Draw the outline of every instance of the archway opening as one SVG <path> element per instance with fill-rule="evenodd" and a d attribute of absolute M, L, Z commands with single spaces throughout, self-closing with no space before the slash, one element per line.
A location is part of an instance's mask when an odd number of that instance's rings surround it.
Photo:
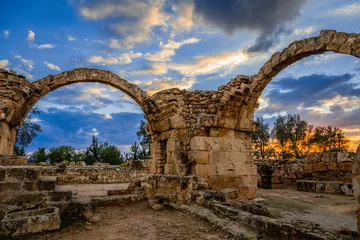
<path fill-rule="evenodd" d="M 268 206 L 274 216 L 292 220 L 305 220 L 312 221 L 328 228 L 348 228 L 357 233 L 356 216 L 356 202 L 353 198 L 352 173 L 352 167 L 355 155 L 354 151 L 359 143 L 359 123 L 356 117 L 360 111 L 359 104 L 360 96 L 359 87 L 360 77 L 359 60 L 351 56 L 334 53 L 325 53 L 305 58 L 287 67 L 274 77 L 266 86 L 259 98 L 259 107 L 255 112 L 255 118 L 262 127 L 262 133 L 267 132 L 267 134 L 257 135 L 253 137 L 258 176 L 259 196 L 265 198 Z M 342 218 L 342 222 L 332 226 L 331 221 L 335 221 Z M 341 144 L 339 149 L 339 140 L 344 140 Z"/>

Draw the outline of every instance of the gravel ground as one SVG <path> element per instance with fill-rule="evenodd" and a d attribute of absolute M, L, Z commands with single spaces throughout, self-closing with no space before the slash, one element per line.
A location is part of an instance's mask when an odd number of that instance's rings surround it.
<path fill-rule="evenodd" d="M 356 216 L 355 212 L 356 210 L 356 202 L 354 197 L 340 195 L 300 192 L 293 189 L 276 189 L 272 190 L 264 189 L 259 189 L 258 195 L 266 200 L 266 205 L 274 217 L 292 220 L 299 219 L 314 222 L 319 224 L 323 227 L 337 229 L 344 228 L 357 231 Z"/>

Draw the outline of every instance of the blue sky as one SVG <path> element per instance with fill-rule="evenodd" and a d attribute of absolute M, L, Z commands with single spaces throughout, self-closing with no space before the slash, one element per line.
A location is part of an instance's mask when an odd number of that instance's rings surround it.
<path fill-rule="evenodd" d="M 326 1 L 308 0 L 257 0 L 229 0 L 225 1 L 211 0 L 59 0 L 55 1 L 37 0 L 3 0 L 0 18 L 0 67 L 13 70 L 26 76 L 29 81 L 34 81 L 43 77 L 79 67 L 92 67 L 109 70 L 138 85 L 151 94 L 167 88 L 214 90 L 239 74 L 255 74 L 274 52 L 279 51 L 295 40 L 318 35 L 321 29 L 360 33 L 360 2 L 353 0 L 330 0 Z M 345 129 L 349 138 L 355 142 L 360 143 L 359 101 L 360 65 L 359 59 L 345 55 L 326 53 L 301 60 L 282 71 L 264 90 L 256 116 L 265 116 L 267 122 L 272 123 L 278 114 L 298 113 L 313 125 L 334 125 Z M 81 83 L 63 87 L 50 93 L 38 102 L 39 116 L 35 120 L 41 124 L 43 131 L 27 149 L 34 152 L 40 145 L 49 148 L 62 145 L 71 145 L 78 149 L 84 149 L 89 145 L 92 135 L 126 150 L 136 139 L 136 131 L 143 116 L 140 108 L 126 94 L 105 85 Z"/>

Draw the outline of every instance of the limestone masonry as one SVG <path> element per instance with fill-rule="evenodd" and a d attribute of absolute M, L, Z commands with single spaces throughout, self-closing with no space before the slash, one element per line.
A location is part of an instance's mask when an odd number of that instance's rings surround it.
<path fill-rule="evenodd" d="M 239 198 L 255 198 L 257 189 L 257 173 L 255 164 L 250 155 L 251 145 L 251 135 L 255 127 L 253 122 L 254 112 L 258 105 L 258 99 L 262 91 L 272 78 L 289 65 L 305 57 L 330 51 L 360 57 L 360 35 L 328 30 L 324 30 L 316 37 L 293 42 L 281 52 L 277 52 L 264 65 L 257 74 L 251 76 L 239 75 L 227 84 L 219 87 L 217 91 L 188 91 L 176 89 L 168 89 L 149 96 L 145 91 L 114 74 L 108 71 L 85 68 L 76 69 L 55 75 L 51 75 L 31 83 L 24 76 L 18 75 L 13 71 L 0 70 L 0 155 L 12 155 L 15 141 L 16 130 L 23 121 L 35 103 L 48 93 L 62 86 L 80 82 L 98 82 L 112 86 L 128 94 L 143 110 L 148 121 L 147 131 L 151 136 L 151 155 L 150 173 L 173 175 L 196 175 L 215 189 L 236 188 L 239 192 Z"/>

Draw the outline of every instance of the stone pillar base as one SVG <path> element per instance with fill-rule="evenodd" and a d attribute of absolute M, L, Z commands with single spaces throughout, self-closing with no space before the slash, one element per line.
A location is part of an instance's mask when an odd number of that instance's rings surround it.
<path fill-rule="evenodd" d="M 12 155 L 0 155 L 0 166 L 14 166 L 25 165 L 27 164 L 27 160 L 26 157 L 20 157 Z"/>

